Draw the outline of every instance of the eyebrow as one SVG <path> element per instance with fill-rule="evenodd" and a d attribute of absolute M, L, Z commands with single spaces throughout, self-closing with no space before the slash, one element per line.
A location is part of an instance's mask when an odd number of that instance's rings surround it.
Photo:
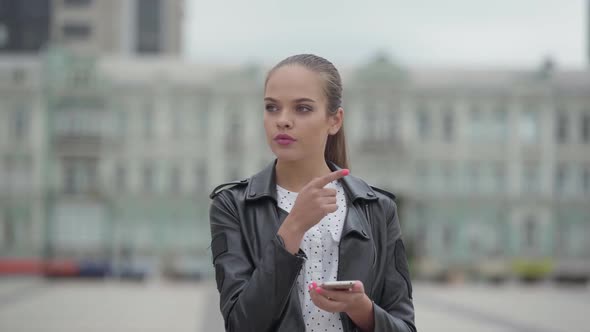
<path fill-rule="evenodd" d="M 308 98 L 299 98 L 294 100 L 295 103 L 307 102 L 311 102 L 314 103 L 315 101 L 315 100 Z M 265 97 L 264 100 L 267 101 L 273 102 L 277 102 L 277 100 L 273 98 L 269 97 Z"/>

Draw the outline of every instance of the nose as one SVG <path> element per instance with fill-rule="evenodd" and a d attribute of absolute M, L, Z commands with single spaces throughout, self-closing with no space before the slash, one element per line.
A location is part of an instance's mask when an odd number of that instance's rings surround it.
<path fill-rule="evenodd" d="M 277 120 L 277 127 L 281 129 L 287 129 L 292 128 L 293 125 L 292 120 L 289 115 L 287 111 L 283 110 L 280 114 Z"/>

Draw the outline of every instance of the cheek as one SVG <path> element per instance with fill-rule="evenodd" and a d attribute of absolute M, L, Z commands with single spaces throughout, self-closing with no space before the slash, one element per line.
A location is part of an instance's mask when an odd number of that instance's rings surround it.
<path fill-rule="evenodd" d="M 271 123 L 270 119 L 265 115 L 263 121 L 263 125 L 265 132 L 267 136 L 270 135 Z"/>
<path fill-rule="evenodd" d="M 328 127 L 327 123 L 322 120 L 324 119 L 318 118 L 311 118 L 309 119 L 305 119 L 305 121 L 301 121 L 299 127 L 300 129 L 305 131 L 305 136 L 308 137 L 313 138 L 314 141 L 320 141 L 327 138 L 328 132 Z"/>

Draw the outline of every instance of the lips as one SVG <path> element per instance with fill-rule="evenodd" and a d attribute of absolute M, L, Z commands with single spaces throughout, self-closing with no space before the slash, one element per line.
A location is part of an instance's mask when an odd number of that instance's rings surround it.
<path fill-rule="evenodd" d="M 275 136 L 274 139 L 278 144 L 283 145 L 288 145 L 296 141 L 294 138 L 286 134 L 279 134 Z"/>

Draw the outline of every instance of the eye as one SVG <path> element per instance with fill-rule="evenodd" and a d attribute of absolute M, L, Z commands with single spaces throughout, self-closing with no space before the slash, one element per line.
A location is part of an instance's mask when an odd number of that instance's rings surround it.
<path fill-rule="evenodd" d="M 276 105 L 272 104 L 268 104 L 265 106 L 265 110 L 268 112 L 276 112 L 278 109 Z"/>
<path fill-rule="evenodd" d="M 298 113 L 299 112 L 309 112 L 313 111 L 313 109 L 312 107 L 308 105 L 302 104 L 303 105 L 298 105 L 296 109 Z"/>

